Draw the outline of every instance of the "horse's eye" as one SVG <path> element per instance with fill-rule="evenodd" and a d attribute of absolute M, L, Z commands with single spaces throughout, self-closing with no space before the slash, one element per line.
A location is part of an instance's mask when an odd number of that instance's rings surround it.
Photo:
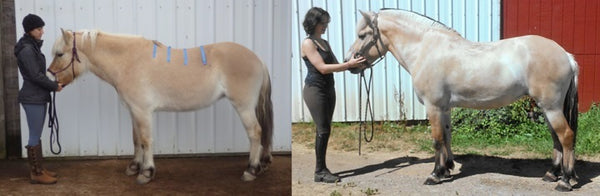
<path fill-rule="evenodd" d="M 58 57 L 62 57 L 63 55 L 63 53 L 61 53 L 57 54 Z"/>
<path fill-rule="evenodd" d="M 364 39 L 365 37 L 365 35 L 363 34 L 358 36 L 360 40 L 361 39 Z"/>

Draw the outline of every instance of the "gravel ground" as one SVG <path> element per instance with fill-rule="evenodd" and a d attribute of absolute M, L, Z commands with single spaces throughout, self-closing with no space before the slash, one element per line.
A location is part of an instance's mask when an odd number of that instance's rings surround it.
<path fill-rule="evenodd" d="M 422 185 L 434 166 L 432 155 L 424 153 L 396 152 L 368 152 L 360 156 L 355 152 L 328 151 L 327 162 L 329 169 L 342 177 L 342 182 L 335 184 L 313 183 L 314 161 L 314 149 L 310 149 L 300 144 L 293 144 L 292 173 L 292 195 L 329 195 L 336 192 L 342 195 L 367 195 L 367 193 L 374 193 L 380 195 L 536 195 L 562 195 L 563 193 L 553 190 L 557 183 L 550 183 L 541 180 L 546 170 L 550 168 L 552 162 L 547 159 L 508 158 L 476 155 L 457 155 L 455 161 L 455 168 L 452 172 L 452 178 L 439 185 Z M 575 188 L 569 195 L 600 195 L 600 157 L 592 160 L 578 160 L 576 170 L 580 178 L 578 184 L 573 184 Z"/>

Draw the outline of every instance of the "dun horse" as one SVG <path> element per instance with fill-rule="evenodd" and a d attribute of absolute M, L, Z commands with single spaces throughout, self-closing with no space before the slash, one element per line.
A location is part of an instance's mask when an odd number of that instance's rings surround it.
<path fill-rule="evenodd" d="M 573 190 L 569 180 L 576 176 L 574 169 L 575 158 L 574 151 L 577 122 L 577 84 L 578 66 L 573 56 L 553 41 L 539 36 L 524 36 L 487 43 L 479 43 L 466 40 L 453 30 L 440 23 L 425 16 L 410 11 L 385 9 L 377 13 L 365 13 L 361 11 L 362 17 L 357 26 L 357 39 L 346 54 L 346 60 L 353 55 L 362 55 L 372 63 L 390 51 L 400 64 L 410 73 L 419 101 L 425 105 L 431 126 L 433 145 L 435 149 L 435 168 L 424 184 L 437 184 L 450 175 L 450 169 L 454 168 L 453 155 L 451 149 L 451 137 L 450 112 L 452 107 L 463 107 L 481 109 L 494 108 L 509 104 L 526 95 L 531 96 L 543 111 L 550 129 L 554 145 L 552 168 L 544 175 L 543 180 L 555 182 L 561 179 L 556 188 L 559 192 Z M 355 74 L 363 70 L 350 70 Z"/>
<path fill-rule="evenodd" d="M 148 183 L 155 176 L 155 165 L 153 161 L 152 142 L 152 113 L 157 110 L 178 111 L 192 110 L 209 106 L 221 97 L 227 97 L 237 111 L 247 132 L 250 141 L 249 164 L 242 176 L 242 180 L 249 181 L 254 180 L 258 174 L 266 170 L 271 161 L 272 129 L 273 128 L 270 78 L 266 67 L 254 53 L 243 46 L 233 43 L 217 43 L 189 49 L 172 49 L 157 42 L 135 36 L 117 35 L 96 31 L 71 32 L 62 30 L 62 34 L 54 44 L 52 52 L 54 58 L 48 70 L 58 81 L 66 85 L 88 70 L 113 86 L 129 110 L 133 123 L 133 140 L 135 148 L 133 161 L 126 168 L 126 175 L 137 175 L 137 182 L 141 184 Z"/>

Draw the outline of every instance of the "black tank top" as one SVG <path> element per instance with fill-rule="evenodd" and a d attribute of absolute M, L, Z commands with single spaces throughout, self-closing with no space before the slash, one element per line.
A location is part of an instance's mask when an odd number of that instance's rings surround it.
<path fill-rule="evenodd" d="M 308 71 L 305 80 L 305 85 L 311 85 L 323 88 L 328 88 L 334 86 L 334 78 L 332 73 L 326 74 L 321 74 L 316 68 L 309 60 L 305 55 L 303 58 Z M 327 41 L 325 41 L 330 51 L 325 51 L 320 48 L 314 39 L 310 38 L 306 39 L 311 39 L 317 48 L 318 52 L 322 58 L 325 64 L 333 64 L 338 63 Z"/>

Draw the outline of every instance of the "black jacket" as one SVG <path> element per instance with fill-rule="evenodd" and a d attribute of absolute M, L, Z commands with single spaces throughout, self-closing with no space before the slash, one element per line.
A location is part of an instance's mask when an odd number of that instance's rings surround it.
<path fill-rule="evenodd" d="M 26 34 L 15 44 L 14 53 L 17 58 L 18 67 L 23 79 L 23 85 L 18 94 L 18 101 L 21 103 L 46 103 L 50 101 L 50 92 L 57 90 L 59 84 L 49 79 L 46 75 L 46 62 L 45 57 L 40 48 L 41 48 L 43 41 L 37 41 L 32 37 Z"/>

